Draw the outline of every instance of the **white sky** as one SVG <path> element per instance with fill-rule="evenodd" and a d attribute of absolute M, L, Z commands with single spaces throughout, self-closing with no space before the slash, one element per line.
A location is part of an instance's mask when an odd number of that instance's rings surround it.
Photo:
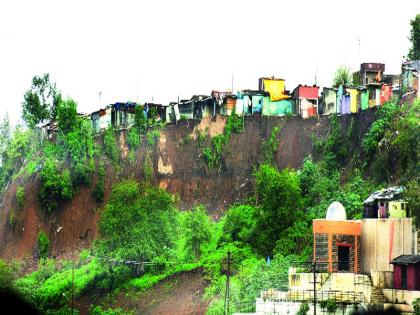
<path fill-rule="evenodd" d="M 257 88 L 259 77 L 272 75 L 286 79 L 286 88 L 291 90 L 298 84 L 313 84 L 318 68 L 318 85 L 330 86 L 336 67 L 346 65 L 353 70 L 359 69 L 359 62 L 382 62 L 386 64 L 386 73 L 399 73 L 402 57 L 409 49 L 409 22 L 420 10 L 420 0 L 392 1 L 377 0 L 351 1 L 282 1 L 278 0 L 238 1 L 233 0 L 153 1 L 39 1 L 0 0 L 0 118 L 7 110 L 13 123 L 20 119 L 23 94 L 30 87 L 32 77 L 48 72 L 64 95 L 73 97 L 79 104 L 78 111 L 91 112 L 99 107 L 98 91 L 102 91 L 102 105 L 119 101 L 143 101 L 167 102 L 190 97 L 194 94 L 209 94 L 212 89 L 230 90 L 232 73 L 234 74 L 234 89 Z M 360 37 L 360 60 L 358 39 Z"/>

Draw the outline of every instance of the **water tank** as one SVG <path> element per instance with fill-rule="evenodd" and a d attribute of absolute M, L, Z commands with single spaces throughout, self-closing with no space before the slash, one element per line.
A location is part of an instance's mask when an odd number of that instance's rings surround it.
<path fill-rule="evenodd" d="M 327 221 L 328 220 L 342 221 L 347 220 L 346 213 L 344 206 L 339 202 L 334 202 L 328 207 L 326 217 Z"/>

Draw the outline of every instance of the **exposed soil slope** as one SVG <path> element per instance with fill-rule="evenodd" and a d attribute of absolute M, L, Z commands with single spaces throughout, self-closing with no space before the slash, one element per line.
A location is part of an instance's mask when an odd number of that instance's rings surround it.
<path fill-rule="evenodd" d="M 187 210 L 198 204 L 204 204 L 216 220 L 229 205 L 248 195 L 252 189 L 252 174 L 256 166 L 264 160 L 261 151 L 262 142 L 270 136 L 273 127 L 278 126 L 281 130 L 277 137 L 279 145 L 273 160 L 279 168 L 298 168 L 306 156 L 312 154 L 313 146 L 312 137 L 325 138 L 330 130 L 330 117 L 322 117 L 304 120 L 299 117 L 269 117 L 254 116 L 245 118 L 245 132 L 240 134 L 232 133 L 230 143 L 224 151 L 220 170 L 209 169 L 203 158 L 197 137 L 199 131 L 209 134 L 204 146 L 210 146 L 210 137 L 222 132 L 226 123 L 226 117 L 216 117 L 199 122 L 193 120 L 181 121 L 176 125 L 170 125 L 165 128 L 155 146 L 148 148 L 145 140 L 135 153 L 134 161 L 130 163 L 127 157 L 127 146 L 125 142 L 125 131 L 120 132 L 119 139 L 122 158 L 121 164 L 116 168 L 103 157 L 106 166 L 105 195 L 105 203 L 108 198 L 113 184 L 124 178 L 132 178 L 142 181 L 147 158 L 151 161 L 153 183 L 179 196 L 179 209 Z M 103 204 L 97 204 L 92 196 L 92 189 L 97 179 L 95 174 L 91 187 L 80 187 L 71 201 L 61 204 L 58 210 L 49 216 L 43 215 L 38 202 L 39 178 L 35 174 L 29 178 L 20 177 L 12 182 L 0 198 L 0 257 L 9 258 L 32 258 L 36 253 L 37 235 L 41 229 L 47 232 L 50 237 L 53 255 L 89 245 L 98 235 L 98 222 Z M 345 115 L 340 117 L 343 133 L 348 131 L 352 117 L 358 119 L 352 146 L 357 149 L 364 134 L 374 120 L 374 110 L 368 110 L 355 115 Z M 9 213 L 16 208 L 16 188 L 20 185 L 25 186 L 25 205 L 23 210 L 17 213 L 17 223 L 13 229 L 8 222 Z M 102 141 L 99 136 L 98 143 Z"/>

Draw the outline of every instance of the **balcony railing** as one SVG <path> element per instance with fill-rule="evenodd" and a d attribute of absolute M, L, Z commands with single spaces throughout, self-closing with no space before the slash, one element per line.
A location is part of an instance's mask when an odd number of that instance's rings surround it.
<path fill-rule="evenodd" d="M 283 301 L 306 302 L 314 300 L 314 290 L 296 290 L 290 289 L 286 291 L 266 290 L 261 292 L 261 298 L 265 301 Z M 323 301 L 329 300 L 333 300 L 338 303 L 353 304 L 358 304 L 362 303 L 367 304 L 367 300 L 362 292 L 346 291 L 336 291 L 332 290 L 324 291 L 316 291 L 316 298 L 318 302 Z"/>

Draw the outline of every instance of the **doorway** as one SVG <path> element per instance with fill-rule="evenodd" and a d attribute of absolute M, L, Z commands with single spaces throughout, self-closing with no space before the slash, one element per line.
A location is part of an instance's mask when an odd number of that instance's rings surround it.
<path fill-rule="evenodd" d="M 338 249 L 338 271 L 348 271 L 350 270 L 350 266 L 349 262 L 350 258 L 350 247 L 348 246 L 340 246 L 339 244 Z"/>
<path fill-rule="evenodd" d="M 407 289 L 407 267 L 406 265 L 402 265 L 401 268 L 401 288 L 403 289 Z"/>

